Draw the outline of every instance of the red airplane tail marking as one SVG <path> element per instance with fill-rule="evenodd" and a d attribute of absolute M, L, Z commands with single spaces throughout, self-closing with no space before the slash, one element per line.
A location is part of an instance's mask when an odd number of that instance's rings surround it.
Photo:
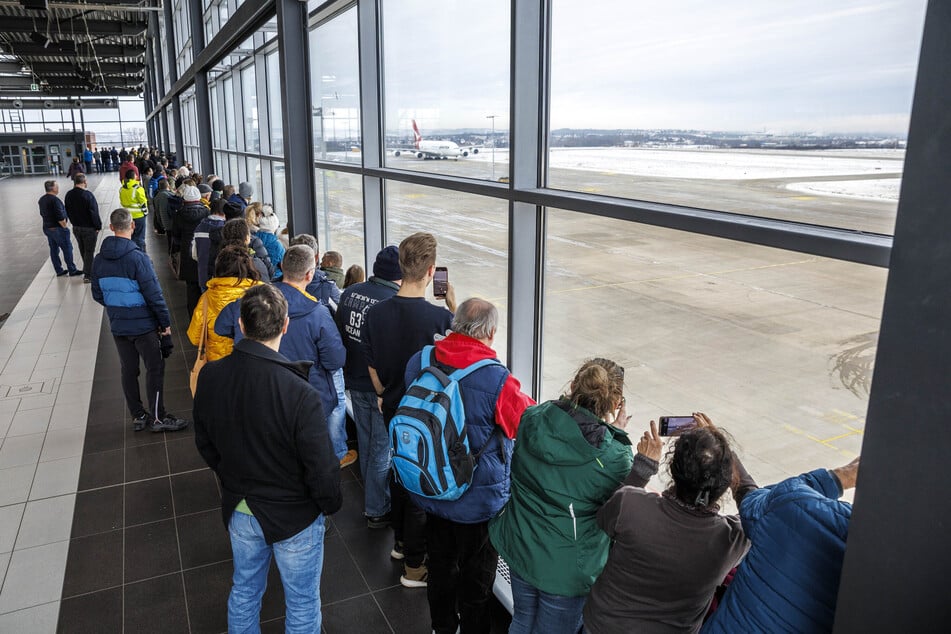
<path fill-rule="evenodd" d="M 412 123 L 415 139 L 415 148 L 419 150 L 421 140 L 423 139 L 416 122 L 413 118 Z"/>

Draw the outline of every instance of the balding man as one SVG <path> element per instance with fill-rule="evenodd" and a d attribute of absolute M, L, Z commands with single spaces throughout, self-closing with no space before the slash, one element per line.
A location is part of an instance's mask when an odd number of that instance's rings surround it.
<path fill-rule="evenodd" d="M 535 402 L 522 392 L 518 381 L 503 365 L 493 364 L 477 369 L 459 381 L 466 414 L 465 427 L 471 454 L 479 457 L 471 486 L 459 499 L 452 501 L 437 500 L 411 494 L 416 505 L 427 513 L 428 585 L 427 592 L 433 630 L 438 634 L 457 632 L 458 627 L 467 632 L 488 632 L 490 624 L 488 604 L 496 573 L 498 554 L 488 539 L 488 522 L 507 502 L 510 492 L 510 471 L 513 443 L 522 413 Z M 422 368 L 423 354 L 430 356 L 430 362 L 448 374 L 483 360 L 497 358 L 492 346 L 496 334 L 499 317 L 497 308 L 485 299 L 471 298 L 462 303 L 454 314 L 450 334 L 412 357 L 406 367 L 405 384 L 410 385 Z"/>

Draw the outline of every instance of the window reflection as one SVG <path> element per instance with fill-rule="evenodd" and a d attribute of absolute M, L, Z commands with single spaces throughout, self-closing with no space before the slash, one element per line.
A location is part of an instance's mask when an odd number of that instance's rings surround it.
<path fill-rule="evenodd" d="M 590 3 L 577 0 L 553 0 L 552 14 L 549 185 L 558 188 L 698 207 L 890 234 L 894 226 L 925 2 L 885 3 L 858 0 L 830 3 L 813 0 L 798 3 L 686 2 L 660 4 L 643 0 L 607 0 L 591 12 Z"/>
<path fill-rule="evenodd" d="M 357 8 L 353 7 L 310 31 L 310 57 L 314 146 L 314 157 L 321 160 L 359 163 L 361 159 L 361 146 L 359 93 L 359 63 L 357 43 Z"/>
<path fill-rule="evenodd" d="M 317 169 L 315 174 L 317 194 L 317 229 L 321 251 L 332 250 L 340 252 L 344 256 L 345 268 L 352 264 L 364 265 L 364 236 L 362 178 L 358 175 L 330 170 Z"/>

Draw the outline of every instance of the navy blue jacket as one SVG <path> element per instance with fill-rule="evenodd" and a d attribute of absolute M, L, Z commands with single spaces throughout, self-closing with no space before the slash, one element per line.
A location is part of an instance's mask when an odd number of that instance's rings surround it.
<path fill-rule="evenodd" d="M 332 412 L 337 404 L 337 393 L 333 383 L 332 373 L 344 366 L 346 351 L 328 309 L 287 283 L 277 283 L 273 285 L 282 292 L 287 300 L 290 324 L 280 343 L 280 353 L 292 361 L 307 361 L 312 362 L 308 377 L 310 384 L 319 392 L 325 412 Z M 244 338 L 237 323 L 240 316 L 240 300 L 236 300 L 225 307 L 216 320 L 214 329 L 216 334 L 233 338 L 236 343 Z"/>
<path fill-rule="evenodd" d="M 496 424 L 496 406 L 503 387 L 510 373 L 503 365 L 490 365 L 479 369 L 462 379 L 460 383 L 465 411 L 465 425 L 471 453 L 476 454 L 488 446 L 480 456 L 474 472 L 471 486 L 458 500 L 448 501 L 431 499 L 410 493 L 414 502 L 420 509 L 457 523 L 468 524 L 486 522 L 495 516 L 510 498 L 510 468 L 514 442 L 503 434 Z M 405 385 L 409 386 L 417 377 L 421 368 L 421 352 L 417 352 L 408 362 L 404 378 Z M 457 369 L 440 364 L 433 357 L 430 361 L 449 373 Z M 437 346 L 452 346 L 459 336 L 452 340 L 447 339 L 437 342 Z"/>
<path fill-rule="evenodd" d="M 341 297 L 341 292 L 336 283 L 329 279 L 324 272 L 317 269 L 314 273 L 314 277 L 312 281 L 306 288 L 308 293 L 318 299 L 319 302 L 330 309 L 331 313 L 335 313 Z"/>
<path fill-rule="evenodd" d="M 59 220 L 67 220 L 67 215 L 63 204 L 58 197 L 50 193 L 47 193 L 39 199 L 38 204 L 40 214 L 43 220 L 43 229 L 54 228 L 60 227 Z"/>
<path fill-rule="evenodd" d="M 700 631 L 726 634 L 736 632 L 829 632 L 832 627 L 852 505 L 837 500 L 842 492 L 837 479 L 827 470 L 819 469 L 748 493 L 739 505 L 744 532 L 752 544 L 715 613 Z"/>
<path fill-rule="evenodd" d="M 338 308 L 335 314 L 335 320 L 347 352 L 347 357 L 343 372 L 347 389 L 363 392 L 375 392 L 374 387 L 370 378 L 367 363 L 363 351 L 361 332 L 367 310 L 375 304 L 393 296 L 398 292 L 399 287 L 396 283 L 371 276 L 369 281 L 353 285 L 344 290 L 340 296 Z"/>
<path fill-rule="evenodd" d="M 249 203 L 237 193 L 233 193 L 228 199 L 228 202 L 233 203 L 236 205 L 240 206 L 241 210 L 244 211 Z"/>
<path fill-rule="evenodd" d="M 75 187 L 65 194 L 65 206 L 69 221 L 75 227 L 83 227 L 101 230 L 102 225 L 98 203 L 94 195 L 87 190 L 79 187 Z"/>
<path fill-rule="evenodd" d="M 92 295 L 94 300 L 106 307 L 110 321 L 112 334 L 120 336 L 137 336 L 150 332 L 157 332 L 170 326 L 170 316 L 150 259 L 132 240 L 109 235 L 103 242 L 99 252 L 95 257 L 92 269 Z"/>

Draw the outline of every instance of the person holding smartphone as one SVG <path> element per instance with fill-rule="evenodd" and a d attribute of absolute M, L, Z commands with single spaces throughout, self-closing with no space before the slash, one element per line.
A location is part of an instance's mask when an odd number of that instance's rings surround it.
<path fill-rule="evenodd" d="M 660 496 L 638 487 L 625 486 L 617 490 L 597 514 L 597 524 L 614 541 L 604 570 L 594 585 L 584 609 L 584 630 L 593 634 L 618 634 L 630 632 L 695 632 L 699 630 L 716 588 L 747 551 L 748 543 L 738 515 L 719 515 L 718 499 L 730 488 L 738 504 L 756 485 L 732 450 L 727 436 L 713 425 L 705 414 L 694 413 L 694 425 L 677 438 L 669 463 L 672 485 Z M 663 442 L 652 420 L 638 445 L 638 451 L 659 463 Z"/>

